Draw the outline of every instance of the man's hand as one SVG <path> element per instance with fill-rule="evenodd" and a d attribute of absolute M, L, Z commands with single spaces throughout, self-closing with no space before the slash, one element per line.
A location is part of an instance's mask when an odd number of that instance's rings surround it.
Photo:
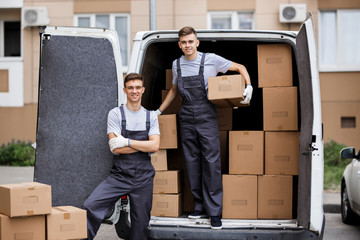
<path fill-rule="evenodd" d="M 162 114 L 162 111 L 159 109 L 158 108 L 155 112 L 158 116 Z"/>
<path fill-rule="evenodd" d="M 124 138 L 120 133 L 115 133 L 114 131 L 114 134 L 118 137 L 111 138 L 108 143 L 109 143 L 109 146 L 112 153 L 114 153 L 114 150 L 118 148 L 123 148 L 121 147 L 129 146 L 129 140 L 128 138 Z"/>
<path fill-rule="evenodd" d="M 247 104 L 251 102 L 250 101 L 252 97 L 253 87 L 249 84 L 248 84 L 245 89 L 243 95 L 245 98 L 244 100 L 239 103 L 243 104 Z"/>

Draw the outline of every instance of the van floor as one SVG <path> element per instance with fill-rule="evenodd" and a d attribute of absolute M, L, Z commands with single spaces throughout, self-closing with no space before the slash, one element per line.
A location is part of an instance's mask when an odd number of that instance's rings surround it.
<path fill-rule="evenodd" d="M 222 219 L 223 228 L 226 229 L 258 228 L 256 229 L 262 228 L 266 229 L 273 228 L 282 228 L 280 229 L 289 228 L 297 228 L 298 224 L 296 219 L 282 219 L 278 220 L 270 219 Z M 202 228 L 210 228 L 210 218 L 191 219 L 187 218 L 188 214 L 187 213 L 182 215 L 179 217 L 161 217 L 151 216 L 150 226 L 187 227 Z"/>

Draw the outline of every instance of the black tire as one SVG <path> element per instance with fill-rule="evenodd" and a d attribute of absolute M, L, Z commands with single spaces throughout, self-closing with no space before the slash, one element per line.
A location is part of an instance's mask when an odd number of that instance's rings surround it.
<path fill-rule="evenodd" d="M 347 189 L 345 182 L 343 182 L 341 188 L 341 211 L 342 221 L 346 224 L 353 224 L 355 223 L 357 219 L 357 215 L 355 214 L 351 208 L 348 196 Z"/>
<path fill-rule="evenodd" d="M 129 239 L 131 228 L 131 223 L 127 220 L 129 219 L 128 217 L 129 213 L 124 211 L 121 211 L 119 220 L 115 225 L 116 232 L 119 238 L 127 240 Z"/>

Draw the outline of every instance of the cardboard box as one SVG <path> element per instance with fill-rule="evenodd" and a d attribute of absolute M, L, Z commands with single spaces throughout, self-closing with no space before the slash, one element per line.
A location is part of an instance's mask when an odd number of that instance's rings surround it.
<path fill-rule="evenodd" d="M 233 109 L 228 107 L 229 108 L 217 108 L 217 115 L 219 130 L 232 130 L 233 116 Z"/>
<path fill-rule="evenodd" d="M 51 194 L 51 186 L 49 185 L 36 182 L 31 182 L 27 183 L 11 184 L 0 185 L 0 213 L 1 213 L 10 217 L 50 214 L 52 205 Z"/>
<path fill-rule="evenodd" d="M 60 206 L 56 207 L 53 207 L 50 215 L 47 215 L 47 240 L 53 240 L 82 239 L 87 238 L 87 223 L 86 210 L 85 210 L 71 206 Z"/>
<path fill-rule="evenodd" d="M 178 217 L 181 215 L 182 211 L 182 195 L 181 193 L 179 194 L 153 194 L 153 203 L 151 213 L 152 216 L 165 217 Z"/>
<path fill-rule="evenodd" d="M 297 91 L 297 87 L 281 87 L 277 88 L 263 88 L 263 117 L 264 131 L 298 131 L 298 110 Z"/>
<path fill-rule="evenodd" d="M 151 154 L 151 162 L 153 166 L 156 171 L 164 170 L 168 170 L 167 165 L 167 150 L 163 149 L 165 150 L 159 150 L 156 152 Z"/>
<path fill-rule="evenodd" d="M 159 115 L 158 117 L 160 133 L 160 149 L 172 149 L 177 148 L 178 143 L 177 138 L 177 127 L 176 116 L 175 114 L 172 114 L 168 115 Z"/>
<path fill-rule="evenodd" d="M 44 215 L 24 217 L 14 217 L 12 218 L 2 214 L 0 214 L 0 240 L 46 240 L 45 231 L 45 217 Z"/>
<path fill-rule="evenodd" d="M 180 97 L 180 93 L 179 95 L 178 93 L 172 102 L 162 113 L 163 114 L 178 114 L 180 110 L 182 103 L 182 101 Z M 162 90 L 162 102 L 165 99 L 169 91 L 170 90 Z"/>
<path fill-rule="evenodd" d="M 262 175 L 264 172 L 264 131 L 229 131 L 229 174 L 239 174 Z"/>
<path fill-rule="evenodd" d="M 266 175 L 262 176 L 258 176 L 258 219 L 292 219 L 292 210 L 293 180 L 293 176 L 275 175 Z"/>
<path fill-rule="evenodd" d="M 298 175 L 299 169 L 299 132 L 265 132 L 265 175 Z"/>
<path fill-rule="evenodd" d="M 223 175 L 223 210 L 222 214 L 223 218 L 238 219 L 257 219 L 257 176 L 251 175 Z"/>
<path fill-rule="evenodd" d="M 245 87 L 245 81 L 241 75 L 222 75 L 224 76 L 212 77 L 208 77 L 208 96 L 209 100 L 219 107 L 237 107 L 242 106 L 239 102 L 245 99 L 243 95 Z"/>
<path fill-rule="evenodd" d="M 154 178 L 154 182 L 153 193 L 178 193 L 182 191 L 182 171 L 178 170 L 173 170 L 171 171 L 156 171 Z"/>
<path fill-rule="evenodd" d="M 172 69 L 166 69 L 166 89 L 170 89 L 172 86 L 173 75 L 172 74 Z"/>
<path fill-rule="evenodd" d="M 291 46 L 287 44 L 268 44 L 264 45 L 258 45 L 258 81 L 259 87 L 280 87 L 293 86 L 292 56 L 291 50 Z"/>

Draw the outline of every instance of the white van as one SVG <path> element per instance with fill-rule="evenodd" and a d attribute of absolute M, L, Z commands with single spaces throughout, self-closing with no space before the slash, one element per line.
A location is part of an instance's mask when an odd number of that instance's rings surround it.
<path fill-rule="evenodd" d="M 41 30 L 41 48 L 37 142 L 35 170 L 35 181 L 43 182 L 52 185 L 53 205 L 73 205 L 79 207 L 97 184 L 107 175 L 112 163 L 112 157 L 107 145 L 106 126 L 107 112 L 114 107 L 124 103 L 122 71 L 120 49 L 116 33 L 103 29 L 87 29 L 52 27 L 47 27 Z M 250 75 L 254 89 L 251 107 L 234 109 L 234 129 L 239 130 L 263 130 L 262 113 L 262 89 L 258 87 L 257 46 L 261 44 L 286 44 L 291 47 L 292 55 L 293 85 L 297 87 L 298 101 L 298 128 L 300 132 L 299 157 L 299 172 L 294 185 L 293 218 L 284 220 L 278 219 L 245 220 L 239 219 L 223 219 L 223 230 L 211 230 L 209 221 L 205 219 L 200 221 L 188 220 L 185 213 L 178 218 L 162 217 L 152 217 L 150 223 L 150 239 L 316 239 L 322 239 L 325 222 L 322 202 L 323 184 L 323 140 L 320 93 L 315 37 L 311 14 L 298 32 L 286 31 L 268 31 L 198 30 L 199 51 L 216 53 L 232 61 L 240 63 L 246 66 Z M 134 39 L 131 57 L 127 72 L 136 72 L 144 74 L 146 91 L 143 96 L 143 107 L 154 111 L 161 105 L 161 90 L 165 83 L 165 70 L 171 68 L 172 61 L 182 54 L 177 44 L 178 39 L 177 30 L 159 31 L 139 32 Z M 120 219 L 113 220 L 119 237 L 127 239 L 130 224 L 128 215 L 129 209 L 124 199 Z M 242 120 L 241 126 L 236 122 Z"/>

